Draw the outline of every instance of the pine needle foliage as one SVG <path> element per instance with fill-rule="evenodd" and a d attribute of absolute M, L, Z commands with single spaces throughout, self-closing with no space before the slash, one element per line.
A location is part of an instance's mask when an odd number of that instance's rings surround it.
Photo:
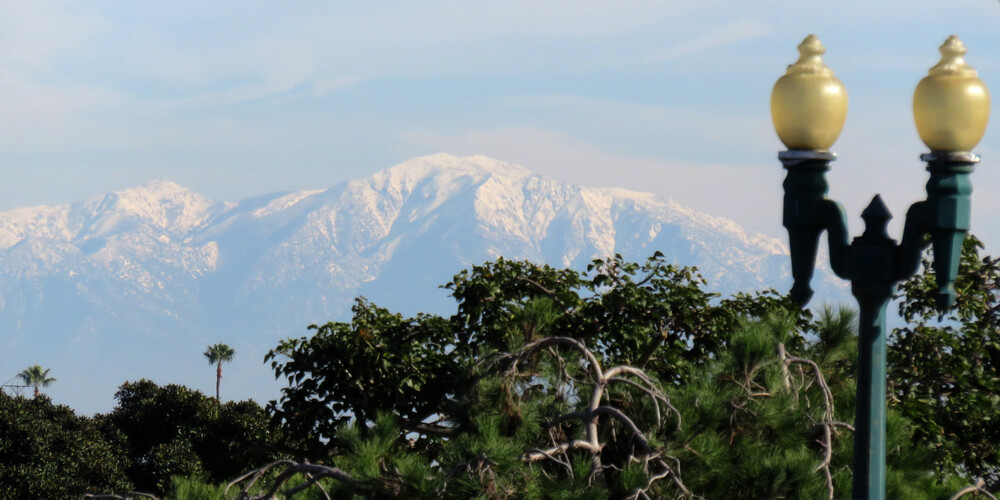
<path fill-rule="evenodd" d="M 661 253 L 641 264 L 617 257 L 595 261 L 584 273 L 501 259 L 462 272 L 446 285 L 458 303 L 452 317 L 421 314 L 409 319 L 359 298 L 351 322 L 311 326 L 313 334 L 284 341 L 266 356 L 276 376 L 288 381 L 279 398 L 268 405 L 269 418 L 252 402 L 222 404 L 180 386 L 159 387 L 147 381 L 123 384 L 114 413 L 89 419 L 43 410 L 48 398 L 1 400 L 0 477 L 45 477 L 60 488 L 82 488 L 76 468 L 65 477 L 31 458 L 31 450 L 67 446 L 65 432 L 33 433 L 56 420 L 80 426 L 113 451 L 101 472 L 121 470 L 129 479 L 102 476 L 103 484 L 152 488 L 169 498 L 519 499 L 789 499 L 846 498 L 850 493 L 857 344 L 856 316 L 848 308 L 823 308 L 815 316 L 773 291 L 722 297 L 709 291 L 696 269 L 669 265 Z M 902 315 L 914 323 L 894 336 L 887 434 L 887 485 L 890 498 L 925 499 L 948 498 L 957 490 L 983 492 L 995 471 L 997 402 L 995 344 L 1000 259 L 978 258 L 974 242 L 964 254 L 958 306 L 943 323 L 932 323 L 929 308 L 933 277 L 928 271 L 903 286 Z M 0 491 L 14 498 L 26 495 L 0 480 Z M 74 452 L 79 456 L 100 456 L 93 443 Z"/>
<path fill-rule="evenodd" d="M 459 305 L 451 319 L 427 315 L 407 319 L 361 300 L 356 304 L 354 321 L 315 327 L 315 335 L 287 341 L 268 356 L 276 373 L 290 381 L 281 398 L 269 406 L 287 435 L 300 440 L 303 457 L 335 465 L 353 478 L 332 487 L 342 498 L 843 498 L 850 492 L 857 343 L 855 317 L 849 309 L 824 309 L 814 317 L 775 292 L 740 294 L 726 299 L 704 290 L 705 283 L 696 270 L 668 265 L 658 253 L 642 265 L 615 259 L 594 262 L 585 274 L 500 259 L 462 272 L 448 285 Z M 919 428 L 910 420 L 890 410 L 888 425 L 888 489 L 893 498 L 944 498 L 961 487 L 959 474 L 936 467 L 934 453 L 917 439 Z M 321 442 L 298 430 L 316 429 L 317 421 L 325 426 Z M 333 415 L 331 427 L 316 415 Z"/>

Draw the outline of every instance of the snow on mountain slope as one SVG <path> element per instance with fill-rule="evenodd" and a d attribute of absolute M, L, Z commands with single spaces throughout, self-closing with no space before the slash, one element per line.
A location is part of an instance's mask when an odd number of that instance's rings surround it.
<path fill-rule="evenodd" d="M 364 179 L 353 180 L 328 189 L 264 195 L 238 202 L 218 202 L 164 180 L 67 205 L 22 208 L 0 213 L 0 332 L 0 346 L 10 355 L 12 375 L 28 364 L 58 365 L 79 370 L 108 359 L 155 352 L 157 356 L 145 363 L 131 360 L 102 374 L 110 385 L 145 375 L 184 383 L 183 373 L 199 369 L 202 343 L 225 341 L 248 357 L 246 370 L 267 374 L 259 359 L 281 338 L 304 333 L 305 324 L 346 319 L 354 297 L 363 294 L 379 304 L 410 315 L 420 311 L 448 313 L 451 301 L 438 286 L 465 267 L 502 256 L 582 269 L 591 259 L 620 253 L 630 260 L 641 260 L 660 250 L 672 263 L 698 266 L 714 290 L 725 292 L 789 286 L 787 248 L 780 240 L 743 230 L 738 225 L 647 194 L 619 189 L 583 188 L 536 176 L 524 168 L 479 156 L 463 158 L 440 154 L 407 161 Z M 109 399 L 114 386 L 101 388 L 100 398 Z"/>

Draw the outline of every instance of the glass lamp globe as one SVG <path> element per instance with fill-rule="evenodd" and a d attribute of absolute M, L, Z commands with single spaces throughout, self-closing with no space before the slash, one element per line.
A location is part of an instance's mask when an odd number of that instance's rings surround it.
<path fill-rule="evenodd" d="M 923 142 L 933 151 L 969 152 L 976 146 L 984 135 L 990 112 L 990 96 L 984 83 L 978 78 L 977 71 L 966 63 L 964 59 L 967 49 L 957 36 L 951 35 L 940 48 L 942 58 L 917 85 L 913 98 L 916 127 Z"/>
<path fill-rule="evenodd" d="M 825 49 L 816 35 L 809 35 L 798 47 L 800 54 L 798 61 L 788 67 L 786 74 L 777 80 L 771 93 L 771 111 L 773 123 L 780 140 L 791 150 L 828 150 L 838 138 L 845 123 L 848 100 L 844 85 L 821 59 Z"/>

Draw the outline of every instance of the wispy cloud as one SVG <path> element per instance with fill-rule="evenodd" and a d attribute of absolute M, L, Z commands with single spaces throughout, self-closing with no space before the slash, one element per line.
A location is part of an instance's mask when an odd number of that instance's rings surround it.
<path fill-rule="evenodd" d="M 676 152 L 687 151 L 687 146 L 713 144 L 716 148 L 708 155 L 725 156 L 727 150 L 745 152 L 776 147 L 778 143 L 772 129 L 764 100 L 749 113 L 744 109 L 708 110 L 689 106 L 653 104 L 571 95 L 545 95 L 511 96 L 497 100 L 497 105 L 528 110 L 530 115 L 550 114 L 571 122 L 570 129 L 589 132 L 597 136 L 596 141 L 600 142 L 600 135 L 612 140 L 616 137 L 641 136 L 653 131 L 659 136 L 670 139 L 671 148 Z"/>
<path fill-rule="evenodd" d="M 773 26 L 754 19 L 739 19 L 724 24 L 713 29 L 703 36 L 681 41 L 669 46 L 650 51 L 639 57 L 640 62 L 647 63 L 654 63 L 683 58 L 706 51 L 766 36 L 774 31 Z"/>
<path fill-rule="evenodd" d="M 82 50 L 85 43 L 107 29 L 109 25 L 102 16 L 92 13 L 75 12 L 72 4 L 40 0 L 29 2 L 0 2 L 0 71 L 5 73 L 19 69 L 38 70 L 50 69 L 55 59 L 69 52 Z"/>
<path fill-rule="evenodd" d="M 359 75 L 337 77 L 320 79 L 312 84 L 312 89 L 315 95 L 320 96 L 326 95 L 333 91 L 351 87 L 364 81 L 363 77 Z"/>

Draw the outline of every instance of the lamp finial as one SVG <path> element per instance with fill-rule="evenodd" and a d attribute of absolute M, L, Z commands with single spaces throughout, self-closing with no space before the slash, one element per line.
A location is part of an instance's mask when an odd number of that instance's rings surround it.
<path fill-rule="evenodd" d="M 978 73 L 975 69 L 966 63 L 964 56 L 968 51 L 963 42 L 955 35 L 950 35 L 939 49 L 942 57 L 940 61 L 928 71 L 929 76 L 950 76 L 977 77 Z"/>
<path fill-rule="evenodd" d="M 822 55 L 827 51 L 822 43 L 816 35 L 810 33 L 797 47 L 800 54 L 799 59 L 794 63 L 788 66 L 786 74 L 792 75 L 799 74 L 808 74 L 826 76 L 833 76 L 833 70 L 826 65 L 822 59 Z"/>

